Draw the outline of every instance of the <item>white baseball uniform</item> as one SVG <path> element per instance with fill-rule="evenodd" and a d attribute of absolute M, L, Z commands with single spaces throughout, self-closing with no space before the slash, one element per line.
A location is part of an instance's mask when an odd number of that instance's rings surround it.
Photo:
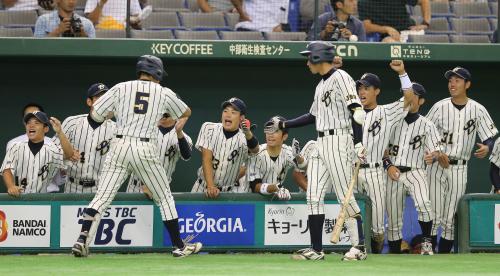
<path fill-rule="evenodd" d="M 315 140 L 309 140 L 304 146 L 301 150 L 300 155 L 304 158 L 304 162 L 308 163 L 310 159 L 311 160 L 313 152 L 316 151 L 316 145 L 317 141 Z M 296 166 L 295 171 L 296 171 L 303 174 L 306 178 L 306 180 L 308 180 L 307 169 L 301 169 L 297 167 Z M 326 186 L 328 187 L 325 192 L 326 193 L 334 193 L 333 185 L 331 186 Z M 299 191 L 302 192 L 306 192 L 300 187 L 299 186 Z"/>
<path fill-rule="evenodd" d="M 20 186 L 24 189 L 23 193 L 39 193 L 44 192 L 51 178 L 55 174 L 55 170 L 64 168 L 62 149 L 51 143 L 44 141 L 42 146 L 35 147 L 33 143 L 26 141 L 17 141 L 19 142 L 12 143 L 3 162 L 0 172 L 3 175 L 4 170 L 10 169 L 14 177 L 16 185 Z"/>
<path fill-rule="evenodd" d="M 108 119 L 102 123 L 98 123 L 92 120 L 89 114 L 83 114 L 72 116 L 65 119 L 62 124 L 62 129 L 74 149 L 78 150 L 80 154 L 80 159 L 76 162 L 69 160 L 64 161 L 67 167 L 66 172 L 66 180 L 64 190 L 65 193 L 95 193 L 97 190 L 97 180 L 105 158 L 110 148 L 110 143 L 115 134 L 116 123 Z M 54 143 L 60 147 L 60 141 L 57 136 L 54 136 Z"/>
<path fill-rule="evenodd" d="M 493 149 L 489 158 L 490 162 L 492 163 L 498 167 L 500 167 L 500 139 L 496 139 Z"/>
<path fill-rule="evenodd" d="M 160 160 L 163 165 L 169 184 L 172 180 L 172 175 L 175 170 L 177 162 L 180 158 L 185 161 L 189 160 L 183 158 L 180 152 L 179 143 L 176 131 L 174 127 L 169 131 L 164 128 L 158 127 L 158 137 L 157 139 L 159 151 L 159 156 Z M 141 183 L 140 179 L 134 175 L 132 175 L 129 180 L 127 188 L 127 193 L 138 193 L 142 192 Z M 186 140 L 190 148 L 192 147 L 192 141 L 190 137 L 183 132 Z"/>
<path fill-rule="evenodd" d="M 248 156 L 248 151 L 247 142 L 244 133 L 240 129 L 235 135 L 227 138 L 224 133 L 222 123 L 215 123 L 207 122 L 202 125 L 195 147 L 202 152 L 202 148 L 212 151 L 213 157 L 212 162 L 214 177 L 214 183 L 221 192 L 234 192 L 234 186 L 238 178 L 240 168 L 247 162 Z M 197 179 L 193 186 L 191 192 L 196 193 L 205 192 L 207 188 L 202 166 L 197 171 Z"/>
<path fill-rule="evenodd" d="M 459 199 L 464 195 L 467 183 L 467 164 L 476 141 L 476 133 L 482 142 L 496 135 L 498 131 L 486 109 L 480 104 L 472 99 L 468 99 L 466 104 L 463 108 L 457 107 L 452 103 L 451 98 L 446 98 L 438 102 L 432 107 L 427 116 L 436 126 L 442 138 L 443 146 L 443 152 L 454 162 L 446 170 L 436 163 L 428 168 L 428 173 L 432 206 L 436 218 L 433 226 L 432 235 L 437 235 L 437 230 L 440 225 L 443 229 L 442 237 L 448 240 L 454 240 L 454 216 L 456 212 Z"/>
<path fill-rule="evenodd" d="M 98 121 L 104 121 L 109 112 L 113 112 L 116 119 L 116 127 L 115 136 L 111 141 L 111 146 L 104 163 L 98 182 L 98 189 L 96 195 L 88 207 L 97 210 L 100 214 L 109 206 L 121 185 L 131 173 L 140 178 L 141 182 L 145 184 L 153 194 L 153 199 L 159 206 L 163 220 L 172 220 L 178 218 L 173 197 L 170 190 L 169 181 L 158 155 L 157 128 L 157 123 L 164 113 L 168 113 L 173 119 L 178 119 L 188 108 L 184 102 L 171 90 L 151 81 L 135 80 L 117 84 L 104 94 L 94 103 L 92 117 Z"/>
<path fill-rule="evenodd" d="M 427 118 L 417 114 L 418 118 L 412 122 L 405 118 L 396 123 L 392 136 L 389 142 L 389 153 L 392 164 L 400 169 L 401 173 L 398 181 L 394 181 L 388 177 L 387 184 L 387 193 L 388 231 L 388 241 L 394 241 L 402 239 L 403 214 L 405 195 L 405 189 L 409 192 L 415 203 L 418 215 L 418 220 L 424 222 L 432 221 L 434 218 L 429 197 L 429 193 L 424 156 L 427 151 L 429 153 L 441 150 L 441 138 L 434 124 Z"/>
<path fill-rule="evenodd" d="M 254 181 L 261 183 L 275 184 L 283 188 L 283 183 L 286 177 L 287 172 L 292 168 L 296 167 L 291 147 L 287 145 L 283 144 L 280 153 L 277 157 L 271 157 L 267 149 L 267 144 L 259 145 L 259 152 L 249 158 L 247 169 L 247 179 L 250 183 Z"/>

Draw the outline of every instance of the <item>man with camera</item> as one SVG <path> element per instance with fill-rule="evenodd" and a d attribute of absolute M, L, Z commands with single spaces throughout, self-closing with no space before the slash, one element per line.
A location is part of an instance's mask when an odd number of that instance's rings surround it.
<path fill-rule="evenodd" d="M 329 41 L 366 41 L 366 33 L 363 24 L 360 20 L 353 16 L 357 8 L 357 0 L 331 0 L 331 5 L 333 9 L 333 12 L 327 12 L 319 16 L 318 21 L 319 27 L 318 29 L 319 33 L 315 39 L 319 39 Z M 314 40 L 314 24 L 313 24 L 308 34 L 308 40 Z"/>
<path fill-rule="evenodd" d="M 57 10 L 43 15 L 38 18 L 36 22 L 34 36 L 37 37 L 84 37 L 95 38 L 95 30 L 91 21 L 75 13 L 74 12 L 76 5 L 76 0 L 55 0 L 57 6 Z"/>

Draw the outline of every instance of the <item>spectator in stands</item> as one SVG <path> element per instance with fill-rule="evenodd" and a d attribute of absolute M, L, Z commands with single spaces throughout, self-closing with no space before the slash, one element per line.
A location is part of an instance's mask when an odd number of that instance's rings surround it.
<path fill-rule="evenodd" d="M 2 0 L 3 6 L 9 11 L 34 10 L 36 10 L 40 8 L 37 0 Z"/>
<path fill-rule="evenodd" d="M 97 29 L 104 30 L 124 30 L 126 25 L 127 1 L 121 0 L 87 0 L 84 12 L 86 17 L 90 19 Z M 138 0 L 130 0 L 130 14 L 131 16 L 130 21 L 133 26 L 137 23 L 138 17 L 142 10 Z"/>
<path fill-rule="evenodd" d="M 213 12 L 238 12 L 240 16 L 240 21 L 248 21 L 249 19 L 248 15 L 244 11 L 242 1 L 244 0 L 196 0 L 202 12 L 208 13 Z"/>
<path fill-rule="evenodd" d="M 239 22 L 235 27 L 237 31 L 249 31 L 272 32 L 281 32 L 288 27 L 288 18 L 289 0 L 275 0 L 271 1 L 267 0 L 245 0 L 243 5 L 244 11 L 248 16 L 248 21 Z"/>
<path fill-rule="evenodd" d="M 430 0 L 360 0 L 358 5 L 359 9 L 359 18 L 363 21 L 367 35 L 379 33 L 383 42 L 400 42 L 400 32 L 403 30 L 424 30 L 428 28 L 430 24 L 431 15 L 430 4 Z M 406 5 L 416 6 L 417 4 L 421 6 L 423 19 L 422 24 L 417 25 L 407 12 Z"/>
<path fill-rule="evenodd" d="M 343 40 L 366 41 L 366 35 L 363 23 L 357 18 L 353 16 L 357 8 L 357 0 L 331 0 L 331 4 L 334 12 L 327 12 L 319 16 L 318 21 L 319 25 L 318 30 L 319 34 L 315 37 L 322 40 Z M 314 23 L 308 34 L 308 40 L 314 40 Z M 345 28 L 337 28 L 338 23 L 342 23 Z M 356 36 L 351 38 L 352 34 Z"/>
<path fill-rule="evenodd" d="M 76 4 L 76 0 L 56 0 L 57 6 L 57 10 L 43 15 L 38 18 L 36 22 L 34 36 L 37 37 L 83 37 L 95 38 L 95 30 L 93 24 L 87 19 L 78 15 L 74 11 Z"/>

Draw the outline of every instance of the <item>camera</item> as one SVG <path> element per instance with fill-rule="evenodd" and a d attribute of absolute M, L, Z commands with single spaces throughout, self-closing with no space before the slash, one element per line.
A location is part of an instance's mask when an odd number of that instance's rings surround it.
<path fill-rule="evenodd" d="M 64 37 L 79 37 L 81 34 L 83 26 L 80 18 L 78 18 L 73 14 L 70 20 L 70 30 L 66 31 L 61 35 Z"/>
<path fill-rule="evenodd" d="M 333 21 L 333 25 L 334 29 L 330 38 L 331 41 L 333 41 L 346 40 L 342 37 L 341 30 L 347 27 L 346 26 L 344 23 L 334 22 Z"/>

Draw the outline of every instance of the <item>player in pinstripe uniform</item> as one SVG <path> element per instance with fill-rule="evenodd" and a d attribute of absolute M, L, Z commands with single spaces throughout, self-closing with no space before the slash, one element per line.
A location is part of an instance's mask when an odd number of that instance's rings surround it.
<path fill-rule="evenodd" d="M 432 245 L 430 237 L 433 219 L 426 172 L 426 166 L 436 161 L 441 149 L 441 138 L 434 124 L 425 117 L 418 113 L 420 108 L 425 102 L 425 90 L 423 86 L 417 83 L 412 83 L 411 88 L 414 94 L 410 102 L 410 109 L 407 115 L 395 125 L 389 142 L 388 153 L 391 160 L 385 159 L 384 163 L 389 177 L 387 187 L 388 236 L 390 253 L 401 253 L 403 214 L 405 195 L 405 190 L 409 191 L 416 205 L 419 223 L 422 231 L 423 240 L 421 252 L 422 255 L 433 255 Z"/>
<path fill-rule="evenodd" d="M 111 142 L 110 150 L 106 157 L 98 182 L 98 189 L 96 195 L 84 212 L 81 233 L 72 249 L 72 253 L 77 257 L 84 257 L 88 255 L 88 245 L 92 242 L 100 220 L 100 215 L 110 204 L 123 182 L 133 173 L 149 188 L 155 201 L 159 207 L 163 222 L 170 235 L 171 241 L 174 246 L 173 257 L 185 257 L 201 250 L 202 244 L 197 242 L 193 244 L 185 243 L 180 237 L 178 218 L 173 197 L 170 190 L 169 181 L 158 155 L 157 136 L 157 124 L 164 113 L 168 113 L 175 119 L 186 118 L 191 115 L 191 110 L 173 91 L 159 84 L 165 74 L 162 61 L 154 56 L 146 55 L 140 57 L 136 66 L 137 80 L 119 83 L 110 89 L 94 103 L 91 114 L 93 121 L 102 122 L 113 113 L 117 121 L 115 135 Z"/>
<path fill-rule="evenodd" d="M 288 137 L 288 129 L 277 130 L 273 129 L 268 132 L 266 128 L 265 134 L 266 138 L 266 144 L 261 145 L 258 153 L 250 157 L 247 172 L 247 176 L 252 192 L 267 195 L 272 194 L 281 200 L 290 200 L 291 196 L 289 190 L 284 187 L 283 183 L 286 177 L 288 170 L 295 167 L 305 168 L 304 160 L 300 155 L 300 146 L 297 140 L 293 139 L 291 147 L 283 143 Z M 268 121 L 265 126 L 273 125 L 275 120 L 282 121 L 286 119 L 280 116 L 275 116 Z"/>
<path fill-rule="evenodd" d="M 157 139 L 159 150 L 159 155 L 170 184 L 172 180 L 172 175 L 175 170 L 177 162 L 180 158 L 185 161 L 189 160 L 191 156 L 192 146 L 191 138 L 187 134 L 183 132 L 183 128 L 187 120 L 185 118 L 177 120 L 175 120 L 167 113 L 165 113 L 158 123 Z M 137 193 L 144 192 L 151 198 L 151 193 L 147 187 L 141 182 L 139 178 L 133 175 L 130 179 L 127 188 L 127 192 L 132 193 Z"/>
<path fill-rule="evenodd" d="M 354 81 L 348 73 L 340 69 L 336 70 L 333 65 L 335 47 L 330 43 L 316 41 L 309 44 L 301 54 L 308 57 L 307 65 L 313 74 L 320 74 L 322 79 L 317 86 L 310 112 L 293 120 L 281 121 L 272 126 L 279 129 L 299 127 L 315 123 L 318 132 L 317 149 L 314 154 L 315 158 L 318 162 L 312 163 L 309 159 L 308 170 L 309 181 L 307 192 L 307 200 L 309 208 L 309 225 L 312 247 L 300 250 L 293 255 L 293 259 L 316 260 L 325 259 L 322 250 L 322 230 L 325 216 L 323 205 L 325 192 L 328 187 L 318 185 L 330 185 L 311 178 L 314 176 L 327 174 L 332 180 L 337 196 L 342 203 L 352 176 L 354 152 L 361 161 L 364 153 L 364 148 L 362 144 L 362 125 L 364 121 L 365 115 L 356 91 L 356 86 Z M 346 225 L 351 237 L 352 248 L 344 255 L 343 260 L 364 260 L 367 256 L 364 241 L 360 208 L 352 196 L 347 212 Z M 354 144 L 352 139 L 351 131 L 354 135 Z"/>
<path fill-rule="evenodd" d="M 381 81 L 377 75 L 370 73 L 365 73 L 356 83 L 359 96 L 362 104 L 367 114 L 363 128 L 363 144 L 366 149 L 366 162 L 361 164 L 357 183 L 359 190 L 364 192 L 371 199 L 372 207 L 372 233 L 371 244 L 372 252 L 377 253 L 381 253 L 383 247 L 385 224 L 386 175 L 383 168 L 383 159 L 385 150 L 389 143 L 390 134 L 393 129 L 393 125 L 405 117 L 407 113 L 404 105 L 409 103 L 409 99 L 413 93 L 409 90 L 411 86 L 411 82 L 405 71 L 403 62 L 399 60 L 395 60 L 390 63 L 391 68 L 398 73 L 404 97 L 398 101 L 384 105 L 378 105 L 377 98 L 380 93 Z"/>
<path fill-rule="evenodd" d="M 478 158 L 485 158 L 492 149 L 494 144 L 494 137 L 498 132 L 487 110 L 481 104 L 467 97 L 467 92 L 471 84 L 471 74 L 466 68 L 457 67 L 446 72 L 445 76 L 448 81 L 448 89 L 451 96 L 438 102 L 432 107 L 427 116 L 436 126 L 442 138 L 444 150 L 439 159 L 440 166 L 433 164 L 429 169 L 428 174 L 430 185 L 431 200 L 436 219 L 432 232 L 435 244 L 437 240 L 437 230 L 440 225 L 443 231 L 439 243 L 438 253 L 449 253 L 452 249 L 454 238 L 454 218 L 459 200 L 465 193 L 467 182 L 467 163 L 470 158 L 476 139 L 476 133 L 482 142 L 477 144 L 477 149 L 473 155 Z"/>
<path fill-rule="evenodd" d="M 307 192 L 308 182 L 307 168 L 302 168 L 300 168 L 296 167 L 293 173 L 293 177 L 295 182 L 298 186 L 299 187 L 299 191 L 303 192 Z M 301 150 L 300 154 L 304 159 L 305 164 L 306 162 L 306 167 L 308 162 L 312 157 L 312 154 L 315 149 L 316 151 L 316 140 L 309 140 L 304 146 Z M 326 190 L 326 193 L 334 193 L 333 186 L 329 186 L 328 190 Z"/>
<path fill-rule="evenodd" d="M 24 122 L 24 117 L 28 114 L 37 111 L 45 112 L 42 106 L 36 103 L 28 103 L 23 107 L 22 116 L 23 124 Z M 12 139 L 7 143 L 6 152 L 7 152 L 12 145 L 17 142 L 25 142 L 29 140 L 28 135 L 25 133 Z M 52 143 L 52 141 L 50 137 L 45 137 L 44 139 L 46 143 Z"/>
<path fill-rule="evenodd" d="M 65 161 L 67 166 L 66 173 L 66 181 L 64 189 L 64 193 L 95 193 L 97 190 L 97 182 L 98 176 L 106 155 L 109 151 L 110 147 L 110 143 L 115 131 L 116 123 L 107 118 L 104 122 L 97 122 L 93 120 L 90 114 L 93 109 L 93 104 L 108 90 L 107 86 L 101 83 L 95 83 L 88 89 L 86 103 L 90 109 L 89 113 L 69 117 L 64 120 L 62 124 L 62 128 L 69 141 L 62 141 L 54 136 L 54 143 L 61 146 L 66 155 L 72 157 Z"/>
<path fill-rule="evenodd" d="M 49 119 L 45 113 L 40 111 L 36 111 L 27 114 L 24 118 L 26 133 L 28 140 L 12 143 L 7 153 L 0 170 L 9 195 L 18 196 L 22 193 L 40 193 L 47 187 L 50 177 L 56 169 L 64 168 L 62 150 L 52 143 L 48 143 L 44 141 L 45 135 L 49 130 L 49 126 L 55 118 Z M 64 133 L 54 125 L 54 129 L 60 137 L 64 137 Z"/>
<path fill-rule="evenodd" d="M 222 112 L 221 123 L 215 123 L 207 122 L 202 125 L 195 147 L 202 152 L 202 165 L 198 170 L 198 177 L 192 188 L 191 193 L 203 192 L 210 198 L 216 198 L 220 192 L 233 192 L 235 182 L 239 180 L 242 175 L 241 172 L 243 164 L 247 162 L 249 152 L 254 154 L 259 150 L 257 138 L 253 135 L 250 129 L 250 122 L 245 118 L 246 114 L 246 104 L 240 99 L 236 98 L 232 98 L 222 103 Z"/>
<path fill-rule="evenodd" d="M 491 163 L 490 168 L 490 179 L 492 183 L 492 192 L 496 194 L 500 194 L 500 139 L 496 139 L 493 150 L 491 154 L 489 159 Z"/>

